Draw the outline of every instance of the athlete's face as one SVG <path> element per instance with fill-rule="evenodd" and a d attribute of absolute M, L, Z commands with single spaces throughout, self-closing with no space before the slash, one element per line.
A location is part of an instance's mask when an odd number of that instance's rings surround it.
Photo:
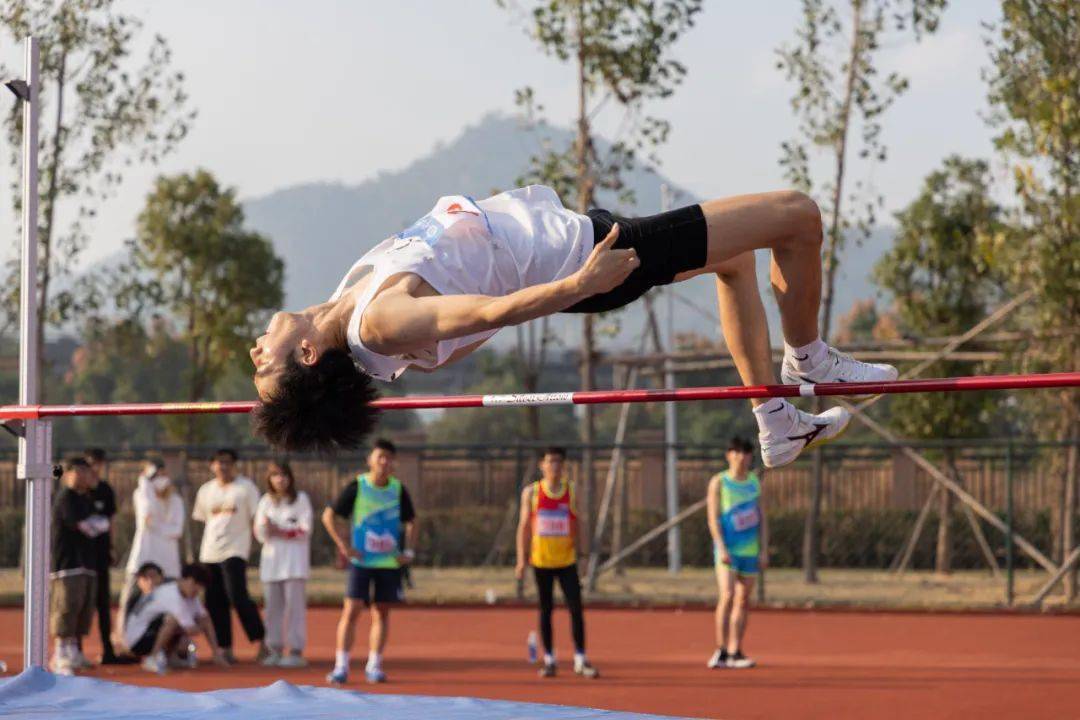
<path fill-rule="evenodd" d="M 191 577 L 181 578 L 177 583 L 179 591 L 184 597 L 189 599 L 197 597 L 203 587 Z"/>
<path fill-rule="evenodd" d="M 369 471 L 375 478 L 380 479 L 386 478 L 391 474 L 393 466 L 394 454 L 382 448 L 375 448 L 370 453 L 367 460 Z"/>
<path fill-rule="evenodd" d="M 753 457 L 752 453 L 747 453 L 736 450 L 727 450 L 726 457 L 731 472 L 736 475 L 741 476 L 747 473 L 750 469 Z"/>
<path fill-rule="evenodd" d="M 151 569 L 142 575 L 136 577 L 136 585 L 140 590 L 143 595 L 147 595 L 163 582 L 163 578 L 161 574 L 155 570 Z"/>
<path fill-rule="evenodd" d="M 291 357 L 301 364 L 312 365 L 318 361 L 319 353 L 310 338 L 314 335 L 314 327 L 309 317 L 301 313 L 278 312 L 273 315 L 264 334 L 257 339 L 249 354 L 255 367 L 254 382 L 260 399 L 267 400 L 277 388 L 277 379 Z"/>
<path fill-rule="evenodd" d="M 565 459 L 561 455 L 550 453 L 544 455 L 539 464 L 540 469 L 544 479 L 551 481 L 555 481 L 562 477 L 565 463 Z"/>

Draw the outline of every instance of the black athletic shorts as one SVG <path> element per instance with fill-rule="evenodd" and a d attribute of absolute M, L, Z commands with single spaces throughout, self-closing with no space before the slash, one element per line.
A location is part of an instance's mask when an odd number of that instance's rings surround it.
<path fill-rule="evenodd" d="M 350 564 L 346 596 L 351 599 L 362 600 L 365 604 L 370 606 L 372 602 L 380 604 L 397 603 L 403 601 L 404 597 L 401 582 L 401 573 L 399 568 L 368 568 Z M 373 597 L 371 590 L 373 584 L 374 592 Z"/>
<path fill-rule="evenodd" d="M 622 284 L 610 291 L 587 298 L 563 311 L 574 313 L 598 313 L 617 309 L 636 300 L 653 287 L 671 283 L 677 274 L 703 268 L 707 258 L 707 226 L 701 206 L 697 204 L 655 215 L 637 218 L 625 218 L 600 209 L 588 211 L 588 215 L 592 221 L 595 242 L 600 243 L 617 222 L 620 227 L 620 234 L 614 248 L 635 248 L 641 262 Z"/>
<path fill-rule="evenodd" d="M 165 619 L 165 615 L 161 614 L 152 621 L 136 643 L 129 649 L 132 654 L 139 657 L 143 657 L 150 654 Z"/>

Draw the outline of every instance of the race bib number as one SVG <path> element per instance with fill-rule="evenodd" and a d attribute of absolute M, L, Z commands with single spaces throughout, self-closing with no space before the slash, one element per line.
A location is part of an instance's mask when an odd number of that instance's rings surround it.
<path fill-rule="evenodd" d="M 377 554 L 385 554 L 396 553 L 398 546 L 398 539 L 393 533 L 377 533 L 371 530 L 367 530 L 365 534 L 363 551 L 366 553 Z"/>
<path fill-rule="evenodd" d="M 537 535 L 545 537 L 562 537 L 569 536 L 570 532 L 570 514 L 567 507 L 555 509 L 540 509 L 537 513 Z"/>
<path fill-rule="evenodd" d="M 758 509 L 755 505 L 746 509 L 734 511 L 731 516 L 731 520 L 732 528 L 737 532 L 747 530 L 758 526 L 760 521 Z"/>

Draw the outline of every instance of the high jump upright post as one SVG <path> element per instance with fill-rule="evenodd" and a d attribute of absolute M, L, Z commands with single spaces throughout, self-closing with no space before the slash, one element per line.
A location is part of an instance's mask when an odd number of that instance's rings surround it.
<path fill-rule="evenodd" d="M 6 424 L 18 437 L 18 454 L 17 477 L 26 482 L 24 553 L 25 557 L 24 607 L 24 668 L 45 665 L 48 633 L 49 534 L 52 472 L 51 443 L 51 420 L 28 419 Z M 19 98 L 23 105 L 22 148 L 22 218 L 20 296 L 20 403 L 39 403 L 37 293 L 38 170 L 39 46 L 36 38 L 25 38 L 25 79 L 6 82 L 7 87 Z"/>
<path fill-rule="evenodd" d="M 665 490 L 667 517 L 669 521 L 679 514 L 679 502 L 677 436 L 677 409 L 674 402 L 666 402 L 665 407 L 665 441 Z M 674 286 L 670 285 L 665 289 L 667 344 L 667 356 L 663 363 L 665 387 L 673 389 L 676 385 L 673 360 L 670 356 L 675 351 L 674 308 Z M 680 572 L 682 564 L 681 551 L 681 530 L 679 524 L 672 524 L 667 532 L 668 571 L 674 574 Z M 661 185 L 661 208 L 663 212 L 671 211 L 672 195 L 670 187 L 666 183 Z"/>

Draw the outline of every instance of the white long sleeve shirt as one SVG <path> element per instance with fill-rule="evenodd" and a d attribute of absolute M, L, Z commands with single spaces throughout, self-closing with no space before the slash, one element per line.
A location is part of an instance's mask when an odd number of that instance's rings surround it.
<path fill-rule="evenodd" d="M 260 578 L 264 583 L 294 579 L 307 579 L 310 573 L 310 543 L 312 528 L 313 511 L 308 495 L 300 490 L 291 504 L 284 499 L 277 503 L 269 493 L 262 496 L 257 506 L 254 524 L 254 535 L 262 544 L 260 567 Z M 269 534 L 269 523 L 289 533 L 290 537 Z"/>
<path fill-rule="evenodd" d="M 162 570 L 165 577 L 178 578 L 181 571 L 179 541 L 183 530 L 184 508 L 182 499 L 175 490 L 164 499 L 158 496 L 151 483 L 141 477 L 133 495 L 136 528 L 126 568 L 126 573 L 133 574 L 146 562 L 156 563 Z"/>

